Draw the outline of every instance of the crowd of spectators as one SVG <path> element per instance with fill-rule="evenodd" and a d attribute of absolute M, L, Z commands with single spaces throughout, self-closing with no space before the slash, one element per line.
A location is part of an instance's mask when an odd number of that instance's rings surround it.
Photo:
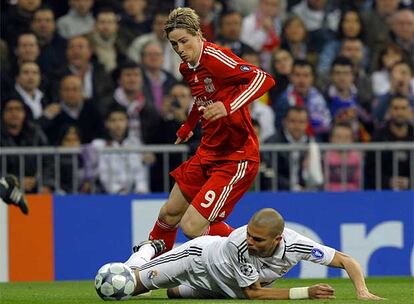
<path fill-rule="evenodd" d="M 162 156 L 150 153 L 139 155 L 99 155 L 100 147 L 123 147 L 150 144 L 173 144 L 175 132 L 184 120 L 192 102 L 191 93 L 178 71 L 180 61 L 162 31 L 170 10 L 177 6 L 190 6 L 199 14 L 204 37 L 208 40 L 229 48 L 238 56 L 268 71 L 276 79 L 276 86 L 249 106 L 261 143 L 307 143 L 311 141 L 336 143 L 414 141 L 413 121 L 414 117 L 414 1 L 406 0 L 288 0 L 231 0 L 225 1 L 203 0 L 72 0 L 64 1 L 42 0 L 2 0 L 0 53 L 1 71 L 1 147 L 54 146 L 81 147 L 83 151 L 74 169 L 72 158 L 60 158 L 60 183 L 51 177 L 56 170 L 45 157 L 42 164 L 42 181 L 38 177 L 39 161 L 33 156 L 25 157 L 23 186 L 26 191 L 89 192 L 91 178 L 100 191 L 110 193 L 142 193 L 162 191 Z M 323 156 L 325 190 L 354 190 L 375 188 L 375 157 L 367 153 L 365 166 L 362 153 L 351 151 L 346 154 L 334 151 Z M 310 162 L 305 152 L 278 153 L 278 188 L 284 190 L 299 190 L 307 188 L 301 171 Z M 401 150 L 394 158 L 391 153 L 382 157 L 382 189 L 406 189 L 410 187 L 410 153 Z M 264 155 L 261 173 L 264 189 L 269 188 L 269 171 L 273 168 L 271 160 Z M 8 157 L 6 172 L 22 175 L 18 157 Z M 201 135 L 197 130 L 189 145 L 196 147 Z M 170 164 L 177 165 L 181 160 L 171 157 Z M 341 169 L 347 167 L 345 181 Z M 73 171 L 78 175 L 73 183 Z M 393 161 L 399 169 L 395 172 Z"/>

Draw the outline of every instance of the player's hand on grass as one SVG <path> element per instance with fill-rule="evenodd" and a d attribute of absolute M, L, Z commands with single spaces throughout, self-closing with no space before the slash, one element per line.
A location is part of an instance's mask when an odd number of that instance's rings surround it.
<path fill-rule="evenodd" d="M 357 298 L 360 300 L 384 300 L 386 299 L 375 295 L 371 293 L 367 290 L 359 290 L 357 294 Z"/>
<path fill-rule="evenodd" d="M 214 121 L 220 118 L 224 117 L 228 115 L 227 110 L 223 103 L 221 102 L 216 102 L 206 107 L 205 108 L 203 112 L 203 118 L 207 120 Z"/>
<path fill-rule="evenodd" d="M 327 284 L 315 284 L 317 285 L 310 286 L 308 289 L 309 298 L 312 299 L 334 299 L 335 297 L 334 292 L 335 294 L 335 292 L 334 288 Z"/>

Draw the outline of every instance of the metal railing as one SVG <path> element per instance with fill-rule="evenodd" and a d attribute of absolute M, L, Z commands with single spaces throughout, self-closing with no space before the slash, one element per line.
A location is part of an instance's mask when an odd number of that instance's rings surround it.
<path fill-rule="evenodd" d="M 10 167 L 13 159 L 14 172 L 22 182 L 29 166 L 34 170 L 37 183 L 37 191 L 40 191 L 45 182 L 46 174 L 52 182 L 54 190 L 61 189 L 61 176 L 71 174 L 71 186 L 67 193 L 78 193 L 81 181 L 79 176 L 84 148 L 40 147 L 20 147 L 12 148 L 1 147 L 0 152 L 1 175 L 10 174 Z M 375 190 L 380 190 L 388 187 L 383 182 L 382 158 L 387 153 L 391 153 L 392 169 L 392 176 L 398 176 L 400 172 L 400 160 L 402 151 L 405 156 L 405 164 L 408 164 L 409 180 L 408 189 L 414 189 L 414 143 L 395 142 L 391 143 L 384 143 L 358 143 L 346 145 L 324 144 L 318 144 L 322 156 L 326 151 L 358 151 L 362 155 L 360 168 L 361 172 L 360 189 L 366 189 L 365 184 L 367 170 L 366 165 L 366 160 L 374 163 L 374 172 L 369 172 L 375 179 Z M 292 153 L 299 153 L 306 154 L 309 148 L 308 144 L 261 144 L 262 165 L 252 190 L 257 191 L 279 191 L 279 182 L 280 176 L 278 166 L 279 155 L 288 154 L 289 168 L 293 165 Z M 158 156 L 158 161 L 163 164 L 159 167 L 160 172 L 154 172 L 162 175 L 162 191 L 168 192 L 173 182 L 168 173 L 172 170 L 171 165 L 171 157 L 179 155 L 181 161 L 188 159 L 189 149 L 186 145 L 146 145 L 132 148 L 102 148 L 99 153 L 153 153 Z M 342 154 L 341 171 L 341 184 L 346 188 L 348 170 L 346 154 Z M 95 176 L 92 184 L 91 193 L 99 192 L 96 183 L 100 177 Z M 264 174 L 271 172 L 266 176 L 267 186 L 263 186 Z M 62 168 L 63 159 L 69 166 Z M 319 190 L 324 189 L 320 186 Z"/>
<path fill-rule="evenodd" d="M 380 190 L 384 188 L 382 184 L 382 157 L 384 152 L 392 152 L 392 176 L 399 176 L 399 169 L 397 157 L 399 152 L 404 151 L 408 154 L 409 178 L 409 189 L 414 189 L 414 143 L 406 142 L 378 142 L 374 143 L 363 143 L 343 144 L 317 143 L 321 153 L 322 154 L 328 151 L 337 151 L 341 152 L 350 151 L 357 151 L 361 153 L 361 181 L 360 188 L 361 190 L 366 189 L 365 182 L 367 169 L 365 163 L 368 152 L 372 158 L 372 153 L 375 157 L 374 164 L 374 170 L 376 171 L 370 174 L 375 176 L 375 190 Z M 261 154 L 269 154 L 271 159 L 271 166 L 275 173 L 278 171 L 276 159 L 277 159 L 278 153 L 298 151 L 305 153 L 309 150 L 309 144 L 265 144 L 261 146 Z M 342 159 L 341 168 L 341 183 L 345 185 L 347 173 L 346 158 Z M 276 192 L 278 175 L 276 173 L 272 180 L 271 190 Z M 260 189 L 260 179 L 256 179 L 255 190 Z M 324 164 L 324 169 L 326 169 L 326 163 Z"/>

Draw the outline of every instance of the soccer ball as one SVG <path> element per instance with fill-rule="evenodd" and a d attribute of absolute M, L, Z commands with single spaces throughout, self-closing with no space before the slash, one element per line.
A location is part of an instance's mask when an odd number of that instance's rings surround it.
<path fill-rule="evenodd" d="M 95 278 L 95 287 L 96 291 L 100 297 L 104 300 L 123 300 L 127 299 L 131 297 L 136 286 L 136 280 L 135 276 L 133 272 L 129 267 L 122 263 L 109 263 L 104 265 L 99 269 Z"/>

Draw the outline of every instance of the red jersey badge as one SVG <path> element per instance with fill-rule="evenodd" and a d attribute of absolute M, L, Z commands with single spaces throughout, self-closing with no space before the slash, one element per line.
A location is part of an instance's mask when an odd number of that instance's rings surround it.
<path fill-rule="evenodd" d="M 205 89 L 206 92 L 211 93 L 215 91 L 215 88 L 213 82 L 211 78 L 208 77 L 204 79 Z"/>

